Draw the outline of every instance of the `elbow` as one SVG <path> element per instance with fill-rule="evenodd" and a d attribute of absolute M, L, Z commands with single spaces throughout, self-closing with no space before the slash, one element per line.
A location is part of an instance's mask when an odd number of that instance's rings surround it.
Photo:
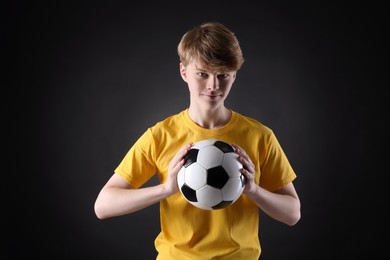
<path fill-rule="evenodd" d="M 296 225 L 299 221 L 301 217 L 301 213 L 299 209 L 296 213 L 292 214 L 288 221 L 286 221 L 286 224 L 290 226 L 292 226 Z"/>
<path fill-rule="evenodd" d="M 105 210 L 103 205 L 97 201 L 96 201 L 94 205 L 94 211 L 97 218 L 102 220 L 103 219 L 109 218 L 108 217 L 107 213 L 106 215 L 106 210 Z"/>
<path fill-rule="evenodd" d="M 287 221 L 286 222 L 287 225 L 292 226 L 296 225 L 299 221 L 301 218 L 301 205 L 299 200 L 297 200 L 297 202 L 293 208 L 289 217 Z"/>

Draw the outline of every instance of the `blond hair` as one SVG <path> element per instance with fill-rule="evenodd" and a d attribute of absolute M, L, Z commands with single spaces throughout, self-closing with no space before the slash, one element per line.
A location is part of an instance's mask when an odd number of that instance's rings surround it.
<path fill-rule="evenodd" d="M 182 37 L 178 45 L 177 49 L 180 60 L 181 63 L 185 66 L 194 61 L 199 63 L 204 68 L 214 72 L 219 71 L 238 71 L 241 67 L 244 61 L 243 55 L 238 41 L 234 33 L 221 23 L 217 22 L 206 22 L 186 32 Z"/>

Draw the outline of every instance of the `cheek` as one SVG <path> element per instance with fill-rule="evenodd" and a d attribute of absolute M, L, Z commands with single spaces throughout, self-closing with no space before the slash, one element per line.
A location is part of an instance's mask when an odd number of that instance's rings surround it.
<path fill-rule="evenodd" d="M 195 94 L 199 92 L 197 87 L 193 84 L 189 83 L 188 85 L 188 89 L 190 93 L 191 94 Z"/>
<path fill-rule="evenodd" d="M 229 82 L 227 83 L 220 85 L 220 88 L 221 86 L 226 94 L 227 95 L 230 91 L 232 87 L 232 83 L 231 82 Z"/>
<path fill-rule="evenodd" d="M 201 84 L 203 83 L 195 80 L 189 80 L 187 81 L 189 89 L 195 92 L 195 91 L 199 91 L 205 88 L 205 84 Z"/>

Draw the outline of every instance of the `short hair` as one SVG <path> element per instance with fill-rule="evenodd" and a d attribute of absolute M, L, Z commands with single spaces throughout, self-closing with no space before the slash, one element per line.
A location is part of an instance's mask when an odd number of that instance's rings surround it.
<path fill-rule="evenodd" d="M 222 71 L 238 71 L 241 67 L 244 61 L 242 51 L 238 40 L 233 32 L 224 25 L 218 22 L 206 22 L 186 32 L 182 37 L 178 45 L 177 49 L 180 61 L 184 66 L 188 65 L 191 61 L 199 62 L 201 66 L 213 72 Z"/>

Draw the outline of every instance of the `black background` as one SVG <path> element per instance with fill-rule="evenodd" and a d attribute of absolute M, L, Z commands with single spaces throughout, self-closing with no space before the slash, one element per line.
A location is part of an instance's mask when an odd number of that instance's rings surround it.
<path fill-rule="evenodd" d="M 387 82 L 388 47 L 384 41 L 388 31 L 388 11 L 384 4 L 369 3 L 314 1 L 252 1 L 136 2 L 126 1 L 88 2 L 55 1 L 47 3 L 17 1 L 3 5 L 2 25 L 3 73 L 3 109 L 7 124 L 3 125 L 5 145 L 3 193 L 3 226 L 5 241 L 4 259 L 29 259 L 36 258 L 63 259 L 154 259 L 156 255 L 153 242 L 159 231 L 158 204 L 130 215 L 99 221 L 92 210 L 96 196 L 132 144 L 148 127 L 170 115 L 179 112 L 188 106 L 188 89 L 180 77 L 176 46 L 185 31 L 205 21 L 221 21 L 235 32 L 242 46 L 245 62 L 234 85 L 226 105 L 240 113 L 256 118 L 274 130 L 298 176 L 294 183 L 302 202 L 302 218 L 297 225 L 290 227 L 275 221 L 261 213 L 259 236 L 262 246 L 262 259 L 359 259 L 385 253 L 385 241 L 378 238 L 387 234 L 385 188 L 388 173 L 384 171 L 387 149 L 385 131 L 387 100 L 384 90 Z"/>

